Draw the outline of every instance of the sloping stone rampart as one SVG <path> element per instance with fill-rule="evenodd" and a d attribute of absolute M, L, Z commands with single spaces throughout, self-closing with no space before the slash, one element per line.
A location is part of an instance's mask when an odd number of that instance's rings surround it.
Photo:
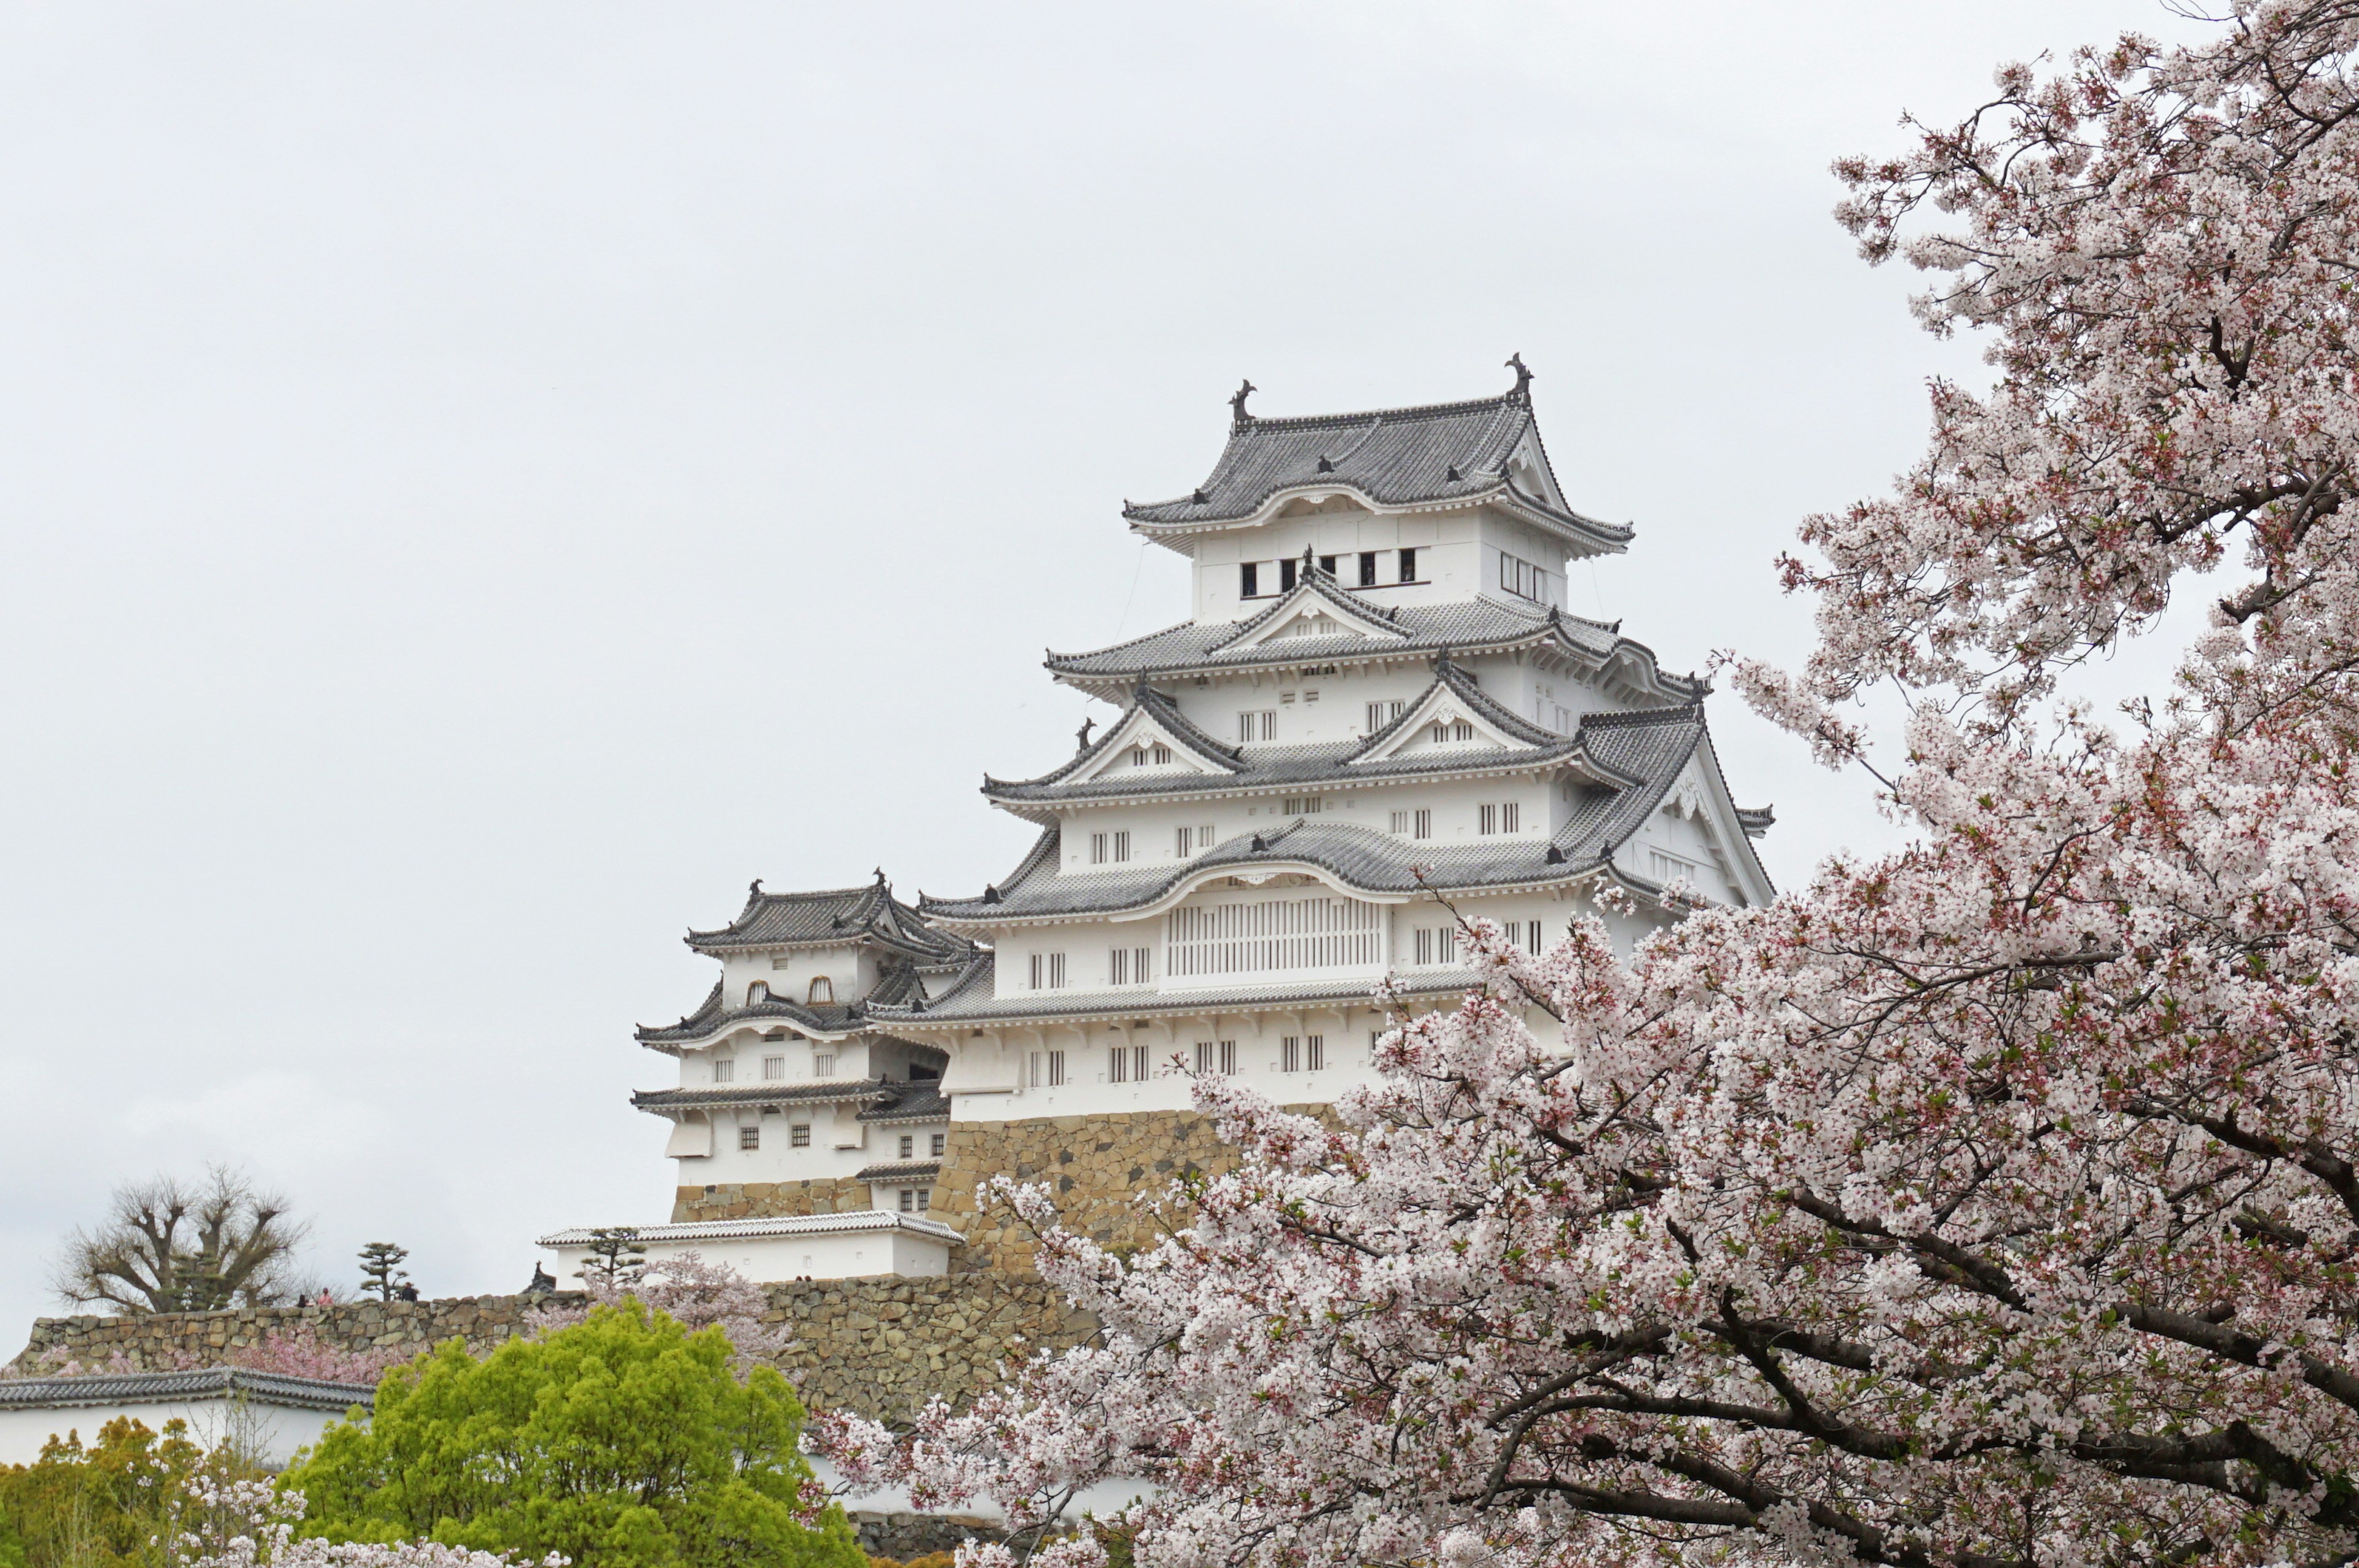
<path fill-rule="evenodd" d="M 769 1322 L 789 1325 L 796 1336 L 777 1363 L 812 1410 L 846 1409 L 881 1419 L 904 1420 L 937 1394 L 956 1403 L 995 1383 L 999 1365 L 1083 1339 L 1095 1326 L 1040 1283 L 996 1274 L 926 1280 L 886 1277 L 768 1285 Z M 456 1336 L 478 1355 L 524 1329 L 525 1314 L 538 1304 L 579 1304 L 578 1292 L 547 1298 L 495 1297 L 115 1317 L 83 1316 L 38 1319 L 28 1346 L 9 1367 L 18 1373 L 37 1371 L 46 1359 L 69 1357 L 87 1367 L 108 1365 L 116 1356 L 137 1368 L 222 1364 L 273 1337 L 306 1330 L 326 1346 L 347 1350 L 428 1346 Z"/>
<path fill-rule="evenodd" d="M 980 1212 L 974 1196 L 979 1183 L 995 1174 L 1049 1183 L 1065 1226 L 1109 1247 L 1137 1249 L 1152 1245 L 1161 1235 L 1154 1214 L 1140 1195 L 1159 1195 L 1174 1177 L 1192 1172 L 1219 1175 L 1235 1167 L 1236 1149 L 1216 1138 L 1212 1119 L 1194 1112 L 1156 1111 L 1060 1117 L 999 1122 L 953 1121 L 932 1198 L 932 1217 L 959 1227 L 967 1241 L 951 1258 L 952 1273 L 991 1272 L 1033 1278 L 1031 1237 L 1003 1212 Z M 1326 1106 L 1288 1108 L 1324 1117 L 1332 1113 Z"/>

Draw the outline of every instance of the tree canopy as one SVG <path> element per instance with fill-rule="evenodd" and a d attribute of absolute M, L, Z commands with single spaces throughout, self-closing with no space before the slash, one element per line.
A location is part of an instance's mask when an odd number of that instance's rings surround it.
<path fill-rule="evenodd" d="M 696 1332 L 633 1299 L 592 1309 L 582 1322 L 529 1339 L 512 1339 L 478 1359 L 454 1340 L 384 1377 L 369 1420 L 331 1427 L 314 1452 L 283 1478 L 309 1502 L 303 1535 L 342 1541 L 421 1540 L 491 1552 L 561 1553 L 583 1568 L 864 1568 L 864 1560 L 839 1509 L 825 1505 L 798 1445 L 805 1413 L 782 1376 L 765 1366 L 733 1374 L 734 1347 L 719 1325 Z"/>
<path fill-rule="evenodd" d="M 307 1227 L 290 1216 L 286 1199 L 258 1189 L 240 1173 L 217 1166 L 198 1183 L 166 1176 L 116 1189 L 99 1225 L 73 1232 L 53 1271 L 52 1284 L 61 1297 L 79 1305 L 99 1305 L 122 1313 L 198 1312 L 285 1303 L 306 1289 L 293 1275 L 294 1255 L 307 1235 Z"/>

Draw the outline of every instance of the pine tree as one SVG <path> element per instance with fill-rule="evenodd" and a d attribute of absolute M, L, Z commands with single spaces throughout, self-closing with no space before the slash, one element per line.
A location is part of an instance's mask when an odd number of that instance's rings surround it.
<path fill-rule="evenodd" d="M 358 1255 L 361 1264 L 363 1293 L 375 1293 L 380 1300 L 390 1302 L 399 1285 L 407 1281 L 408 1276 L 397 1267 L 409 1255 L 406 1249 L 392 1242 L 366 1243 Z"/>
<path fill-rule="evenodd" d="M 645 1269 L 646 1245 L 639 1241 L 636 1227 L 598 1227 L 591 1231 L 590 1251 L 576 1277 L 624 1288 L 636 1284 Z"/>

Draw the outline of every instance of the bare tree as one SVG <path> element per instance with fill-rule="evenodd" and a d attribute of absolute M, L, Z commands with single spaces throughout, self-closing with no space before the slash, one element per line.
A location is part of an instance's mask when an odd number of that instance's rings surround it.
<path fill-rule="evenodd" d="M 218 1165 L 194 1184 L 168 1175 L 116 1189 L 103 1218 L 95 1227 L 73 1231 L 52 1273 L 53 1289 L 67 1302 L 128 1314 L 216 1310 L 235 1306 L 281 1304 L 303 1288 L 293 1273 L 294 1253 L 308 1234 L 309 1224 L 289 1218 L 285 1198 L 257 1190 L 243 1173 Z"/>

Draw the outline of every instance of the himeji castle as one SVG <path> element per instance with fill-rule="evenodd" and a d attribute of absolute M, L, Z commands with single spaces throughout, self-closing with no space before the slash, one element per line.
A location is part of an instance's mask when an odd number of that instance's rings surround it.
<path fill-rule="evenodd" d="M 721 966 L 713 989 L 689 1016 L 636 1036 L 679 1063 L 677 1086 L 636 1094 L 636 1106 L 667 1121 L 677 1173 L 670 1220 L 640 1227 L 654 1257 L 691 1248 L 759 1279 L 941 1273 L 1012 1264 L 973 1201 L 976 1180 L 997 1172 L 1054 1182 L 1081 1223 L 1117 1238 L 1136 1221 L 1136 1195 L 1217 1150 L 1190 1108 L 1190 1073 L 1237 1073 L 1277 1101 L 1317 1106 L 1371 1076 L 1371 1044 L 1392 1021 L 1370 993 L 1389 974 L 1401 1006 L 1447 1006 L 1467 987 L 1457 916 L 1494 918 L 1522 945 L 1545 945 L 1608 885 L 1624 891 L 1608 923 L 1626 941 L 1676 916 L 1680 896 L 1750 906 L 1772 896 L 1753 846 L 1771 814 L 1734 806 L 1707 733 L 1704 681 L 1663 671 L 1647 647 L 1564 607 L 1571 563 L 1625 550 L 1633 531 L 1576 512 L 1549 461 L 1520 360 L 1511 391 L 1484 400 L 1316 416 L 1263 417 L 1235 395 L 1226 444 L 1208 477 L 1183 497 L 1123 509 L 1128 527 L 1192 563 L 1192 614 L 1185 622 L 1102 650 L 1049 655 L 1049 676 L 1109 706 L 1061 766 L 1027 780 L 984 779 L 984 798 L 1039 830 L 1022 860 L 973 896 L 900 902 L 886 882 L 814 893 L 753 891 L 733 922 L 686 939 Z M 544 1238 L 554 1261 L 573 1268 L 587 1230 Z"/>

